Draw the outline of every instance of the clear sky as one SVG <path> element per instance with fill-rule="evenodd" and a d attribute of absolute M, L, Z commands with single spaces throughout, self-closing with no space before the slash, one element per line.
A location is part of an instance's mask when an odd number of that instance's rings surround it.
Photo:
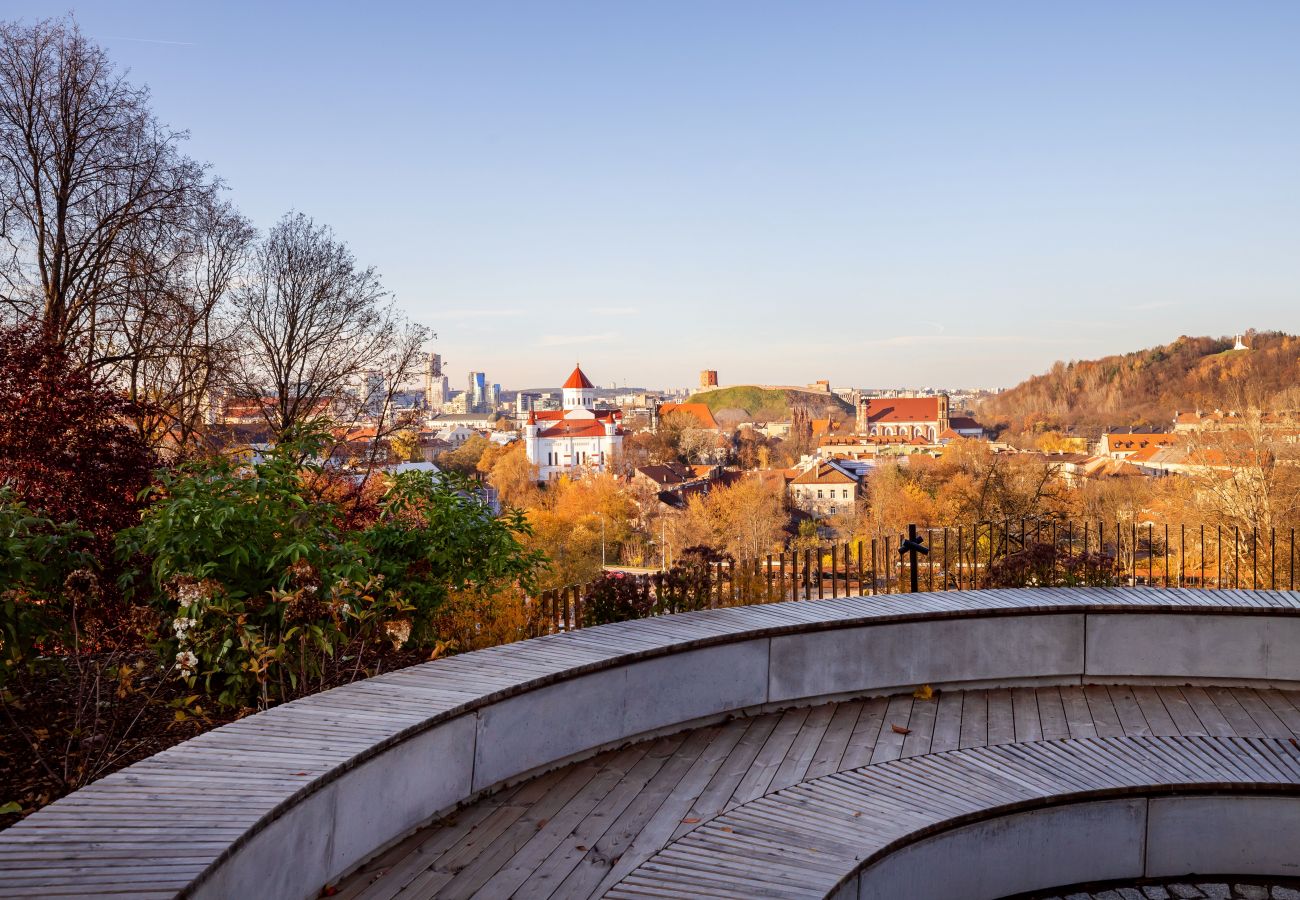
<path fill-rule="evenodd" d="M 290 208 L 331 224 L 364 262 L 375 264 L 409 315 L 435 329 L 455 387 L 475 368 L 508 387 L 558 384 L 577 358 L 600 384 L 693 385 L 701 368 L 719 368 L 722 382 L 800 383 L 828 377 L 834 385 L 1009 385 L 1060 360 L 1129 351 L 1187 334 L 1229 334 L 1249 327 L 1300 331 L 1300 3 L 1220 2 L 760 2 L 753 0 L 570 2 L 94 2 L 81 5 L 5 0 L 0 16 L 34 18 L 74 10 L 83 28 L 152 89 L 159 118 L 192 134 L 188 149 L 227 180 L 233 200 L 263 229 Z"/>

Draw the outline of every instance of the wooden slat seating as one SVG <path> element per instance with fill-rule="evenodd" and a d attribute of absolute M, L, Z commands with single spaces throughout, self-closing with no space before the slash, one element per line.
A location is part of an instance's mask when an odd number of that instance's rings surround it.
<path fill-rule="evenodd" d="M 102 779 L 0 833 L 0 896 L 309 897 L 386 846 L 462 803 L 530 775 L 647 734 L 662 733 L 744 712 L 808 704 L 819 697 L 874 696 L 922 683 L 954 686 L 999 683 L 1074 684 L 1141 677 L 1290 686 L 1300 685 L 1300 593 L 1121 588 L 1009 590 L 841 599 L 702 611 L 557 634 L 412 667 L 284 705 L 215 730 Z"/>
<path fill-rule="evenodd" d="M 1172 736 L 1043 741 L 956 750 L 881 763 L 806 781 L 745 803 L 695 827 L 641 864 L 604 895 L 612 900 L 652 897 L 803 898 L 992 898 L 1092 881 L 1209 873 L 1294 875 L 1300 864 L 1300 751 L 1294 740 Z"/>

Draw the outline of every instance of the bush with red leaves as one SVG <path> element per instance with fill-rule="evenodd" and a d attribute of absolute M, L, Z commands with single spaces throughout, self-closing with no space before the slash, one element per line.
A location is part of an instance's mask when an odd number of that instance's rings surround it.
<path fill-rule="evenodd" d="M 94 536 L 95 551 L 105 560 L 114 532 L 138 522 L 138 493 L 149 484 L 157 458 L 130 423 L 131 404 L 77 361 L 66 350 L 45 340 L 37 328 L 0 329 L 0 483 L 10 484 L 20 499 L 58 523 L 74 521 Z"/>

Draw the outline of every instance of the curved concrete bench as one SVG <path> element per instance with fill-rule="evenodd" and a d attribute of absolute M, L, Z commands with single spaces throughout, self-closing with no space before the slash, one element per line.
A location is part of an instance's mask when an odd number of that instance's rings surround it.
<path fill-rule="evenodd" d="M 955 751 L 883 763 L 808 781 L 741 805 L 699 826 L 640 865 L 605 896 L 614 900 L 679 896 L 927 900 L 938 897 L 995 898 L 1092 881 L 1211 874 L 1300 875 L 1300 749 L 1291 741 L 1268 739 L 1165 737 L 1125 737 L 1014 744 Z"/>
<path fill-rule="evenodd" d="M 1300 685 L 1300 593 L 1133 589 L 1032 589 L 857 598 L 713 610 L 612 625 L 526 641 L 417 666 L 296 701 L 205 734 L 101 780 L 0 833 L 0 894 L 45 896 L 131 893 L 138 896 L 307 897 L 414 828 L 486 790 L 629 739 L 754 710 L 785 707 L 827 698 L 881 694 L 925 683 L 937 686 L 1161 681 Z"/>

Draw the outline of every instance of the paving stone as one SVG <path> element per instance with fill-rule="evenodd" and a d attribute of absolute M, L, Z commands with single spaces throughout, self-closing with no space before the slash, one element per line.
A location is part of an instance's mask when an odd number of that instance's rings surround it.
<path fill-rule="evenodd" d="M 1271 895 L 1274 900 L 1300 900 L 1300 891 L 1292 888 L 1279 886 L 1273 886 Z"/>
<path fill-rule="evenodd" d="M 1116 888 L 1116 891 L 1123 900 L 1144 900 L 1144 895 L 1137 888 L 1127 887 Z"/>
<path fill-rule="evenodd" d="M 1267 887 L 1261 885 L 1245 884 L 1234 884 L 1233 887 L 1234 896 L 1243 900 L 1269 900 L 1269 891 Z"/>
<path fill-rule="evenodd" d="M 1204 898 L 1205 895 L 1197 888 L 1191 884 L 1181 883 L 1173 883 L 1168 885 L 1169 892 L 1175 897 L 1184 900 L 1196 900 L 1196 898 Z"/>
<path fill-rule="evenodd" d="M 1167 889 L 1162 885 L 1146 885 L 1142 887 L 1142 892 L 1148 900 L 1168 900 L 1170 895 Z"/>

